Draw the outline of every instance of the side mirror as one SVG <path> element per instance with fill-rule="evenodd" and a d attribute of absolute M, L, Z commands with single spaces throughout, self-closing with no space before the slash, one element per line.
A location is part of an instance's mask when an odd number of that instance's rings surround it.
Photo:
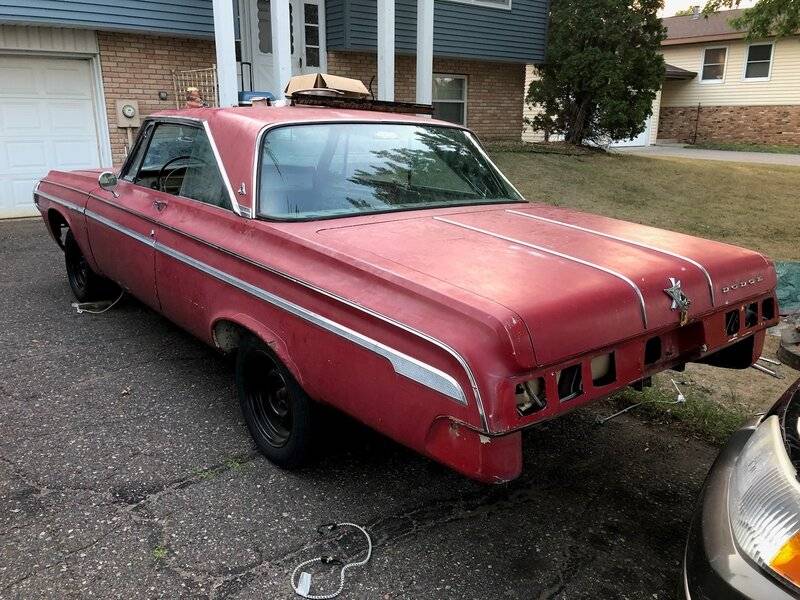
<path fill-rule="evenodd" d="M 119 196 L 115 189 L 118 183 L 117 176 L 113 173 L 109 171 L 104 171 L 99 175 L 98 179 L 98 183 L 101 188 L 112 193 L 115 198 Z"/>

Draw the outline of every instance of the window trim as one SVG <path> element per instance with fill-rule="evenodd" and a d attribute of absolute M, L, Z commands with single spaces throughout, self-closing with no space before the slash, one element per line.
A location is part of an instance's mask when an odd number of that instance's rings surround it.
<path fill-rule="evenodd" d="M 727 65 L 730 53 L 728 45 L 718 45 L 716 46 L 712 46 L 704 47 L 701 51 L 700 64 L 699 83 L 702 85 L 717 85 L 725 83 L 727 75 Z M 723 63 L 723 74 L 721 79 L 703 79 L 703 73 L 705 65 L 705 58 L 707 50 L 716 50 L 719 49 L 725 49 L 725 59 Z"/>
<path fill-rule="evenodd" d="M 461 4 L 465 4 L 469 5 L 508 11 L 512 10 L 512 0 L 504 0 L 507 5 L 500 5 L 496 2 L 492 2 L 488 0 L 444 0 L 446 1 Z"/>
<path fill-rule="evenodd" d="M 742 72 L 741 81 L 746 82 L 763 82 L 771 80 L 772 70 L 774 62 L 775 44 L 774 39 L 769 41 L 764 41 L 748 43 L 745 48 Z M 768 74 L 766 77 L 747 77 L 747 67 L 749 63 L 749 51 L 752 46 L 767 46 L 767 45 L 771 46 Z M 762 63 L 766 61 L 752 61 L 758 63 Z"/>
<path fill-rule="evenodd" d="M 437 103 L 444 103 L 463 104 L 463 123 L 452 123 L 457 126 L 466 127 L 468 122 L 468 102 L 469 92 L 468 94 L 469 80 L 468 75 L 464 74 L 444 73 L 434 72 L 431 78 L 444 77 L 464 80 L 464 89 L 463 100 L 454 100 L 450 99 L 446 100 L 437 100 L 431 96 L 431 104 Z"/>

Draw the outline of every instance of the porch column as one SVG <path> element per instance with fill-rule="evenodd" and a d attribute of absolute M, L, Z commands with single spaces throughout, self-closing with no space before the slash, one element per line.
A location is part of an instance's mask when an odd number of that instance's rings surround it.
<path fill-rule="evenodd" d="M 271 0 L 270 6 L 271 10 L 272 47 L 275 89 L 271 90 L 279 101 L 284 99 L 284 91 L 292 74 L 292 61 L 290 31 L 289 0 Z M 298 22 L 302 24 L 302 17 L 295 15 Z"/>
<path fill-rule="evenodd" d="M 219 104 L 222 107 L 238 105 L 238 82 L 235 49 L 234 16 L 232 0 L 213 0 L 213 14 L 216 55 Z"/>
<path fill-rule="evenodd" d="M 434 11 L 434 0 L 417 0 L 417 38 L 416 61 L 416 102 L 422 104 L 432 104 L 433 53 L 433 33 Z"/>
<path fill-rule="evenodd" d="M 394 101 L 395 54 L 395 0 L 377 0 L 377 26 L 378 100 Z"/>

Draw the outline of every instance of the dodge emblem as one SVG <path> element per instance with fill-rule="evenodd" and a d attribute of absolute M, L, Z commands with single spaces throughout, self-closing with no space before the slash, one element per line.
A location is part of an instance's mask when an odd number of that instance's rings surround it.
<path fill-rule="evenodd" d="M 684 293 L 682 289 L 680 280 L 670 276 L 669 281 L 670 287 L 663 290 L 672 300 L 671 309 L 680 311 L 680 324 L 685 325 L 688 320 L 688 309 L 691 304 L 691 300 Z"/>

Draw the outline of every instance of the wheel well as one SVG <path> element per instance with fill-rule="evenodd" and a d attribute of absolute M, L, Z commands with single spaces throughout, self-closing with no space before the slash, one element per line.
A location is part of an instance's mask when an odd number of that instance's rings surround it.
<path fill-rule="evenodd" d="M 246 335 L 255 335 L 252 331 L 237 323 L 226 320 L 218 320 L 213 327 L 213 340 L 218 349 L 227 354 L 235 351 L 239 346 L 242 338 Z"/>
<path fill-rule="evenodd" d="M 47 219 L 52 235 L 59 246 L 63 251 L 64 248 L 64 230 L 69 228 L 69 225 L 63 215 L 57 210 L 52 208 L 48 210 Z"/>

